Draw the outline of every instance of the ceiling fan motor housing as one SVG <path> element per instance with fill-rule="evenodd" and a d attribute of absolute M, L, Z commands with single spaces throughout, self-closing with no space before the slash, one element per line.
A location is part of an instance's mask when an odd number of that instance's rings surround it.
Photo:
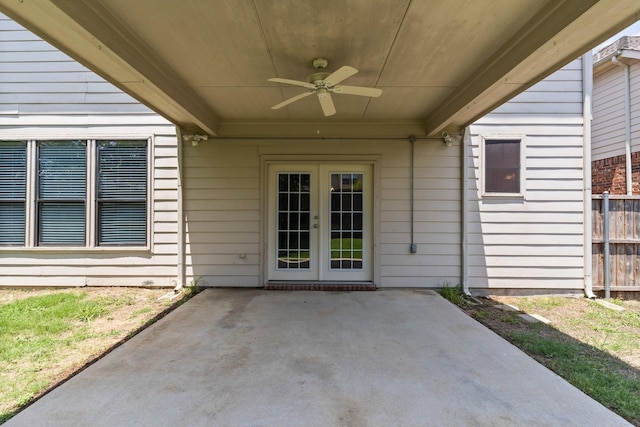
<path fill-rule="evenodd" d="M 324 72 L 318 72 L 309 76 L 309 82 L 313 84 L 320 85 L 324 85 L 322 84 L 324 80 L 324 79 L 330 75 L 330 73 Z"/>

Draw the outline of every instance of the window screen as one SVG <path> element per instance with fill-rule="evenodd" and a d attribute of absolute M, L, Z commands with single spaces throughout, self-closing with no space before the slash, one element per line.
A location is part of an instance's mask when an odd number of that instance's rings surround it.
<path fill-rule="evenodd" d="M 98 159 L 97 199 L 98 219 L 98 226 L 97 235 L 98 245 L 146 245 L 147 239 L 147 141 L 122 141 L 97 141 Z"/>
<path fill-rule="evenodd" d="M 26 181 L 26 141 L 0 141 L 0 245 L 25 245 L 25 215 Z"/>
<path fill-rule="evenodd" d="M 86 141 L 43 141 L 38 143 L 38 189 L 37 193 L 38 245 L 84 245 L 86 241 L 86 202 L 87 170 Z"/>
<path fill-rule="evenodd" d="M 485 140 L 485 177 L 484 184 L 486 193 L 513 193 L 517 194 L 521 193 L 521 140 Z"/>

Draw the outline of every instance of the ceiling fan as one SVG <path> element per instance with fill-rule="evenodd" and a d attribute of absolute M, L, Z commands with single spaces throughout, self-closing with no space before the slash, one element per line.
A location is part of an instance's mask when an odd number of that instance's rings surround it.
<path fill-rule="evenodd" d="M 290 98 L 270 108 L 278 109 L 311 95 L 316 94 L 319 100 L 324 116 L 331 116 L 335 114 L 336 110 L 330 93 L 374 97 L 378 97 L 382 94 L 382 90 L 378 88 L 355 86 L 338 85 L 344 80 L 356 74 L 358 70 L 349 66 L 343 66 L 332 73 L 322 72 L 329 62 L 323 58 L 317 58 L 313 60 L 313 66 L 319 71 L 309 76 L 308 82 L 279 78 L 271 78 L 267 81 L 300 86 L 310 90 Z"/>

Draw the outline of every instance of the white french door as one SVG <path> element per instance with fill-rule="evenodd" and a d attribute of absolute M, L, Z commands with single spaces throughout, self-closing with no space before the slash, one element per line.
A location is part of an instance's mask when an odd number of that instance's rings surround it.
<path fill-rule="evenodd" d="M 371 213 L 372 199 L 372 165 L 320 164 L 288 164 L 284 165 L 270 165 L 268 179 L 268 222 L 269 226 L 268 247 L 268 280 L 287 281 L 372 281 L 372 217 Z"/>

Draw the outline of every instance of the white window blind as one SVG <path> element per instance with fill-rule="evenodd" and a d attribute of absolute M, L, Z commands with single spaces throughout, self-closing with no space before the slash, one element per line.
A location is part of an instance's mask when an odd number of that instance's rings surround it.
<path fill-rule="evenodd" d="M 26 190 L 26 141 L 0 141 L 0 245 L 25 245 L 25 212 Z"/>
<path fill-rule="evenodd" d="M 147 239 L 147 141 L 119 141 L 97 141 L 98 159 L 97 203 L 98 207 L 98 245 L 146 245 Z"/>
<path fill-rule="evenodd" d="M 44 141 L 38 143 L 38 245 L 84 245 L 86 241 L 86 200 L 87 166 L 86 141 Z"/>

